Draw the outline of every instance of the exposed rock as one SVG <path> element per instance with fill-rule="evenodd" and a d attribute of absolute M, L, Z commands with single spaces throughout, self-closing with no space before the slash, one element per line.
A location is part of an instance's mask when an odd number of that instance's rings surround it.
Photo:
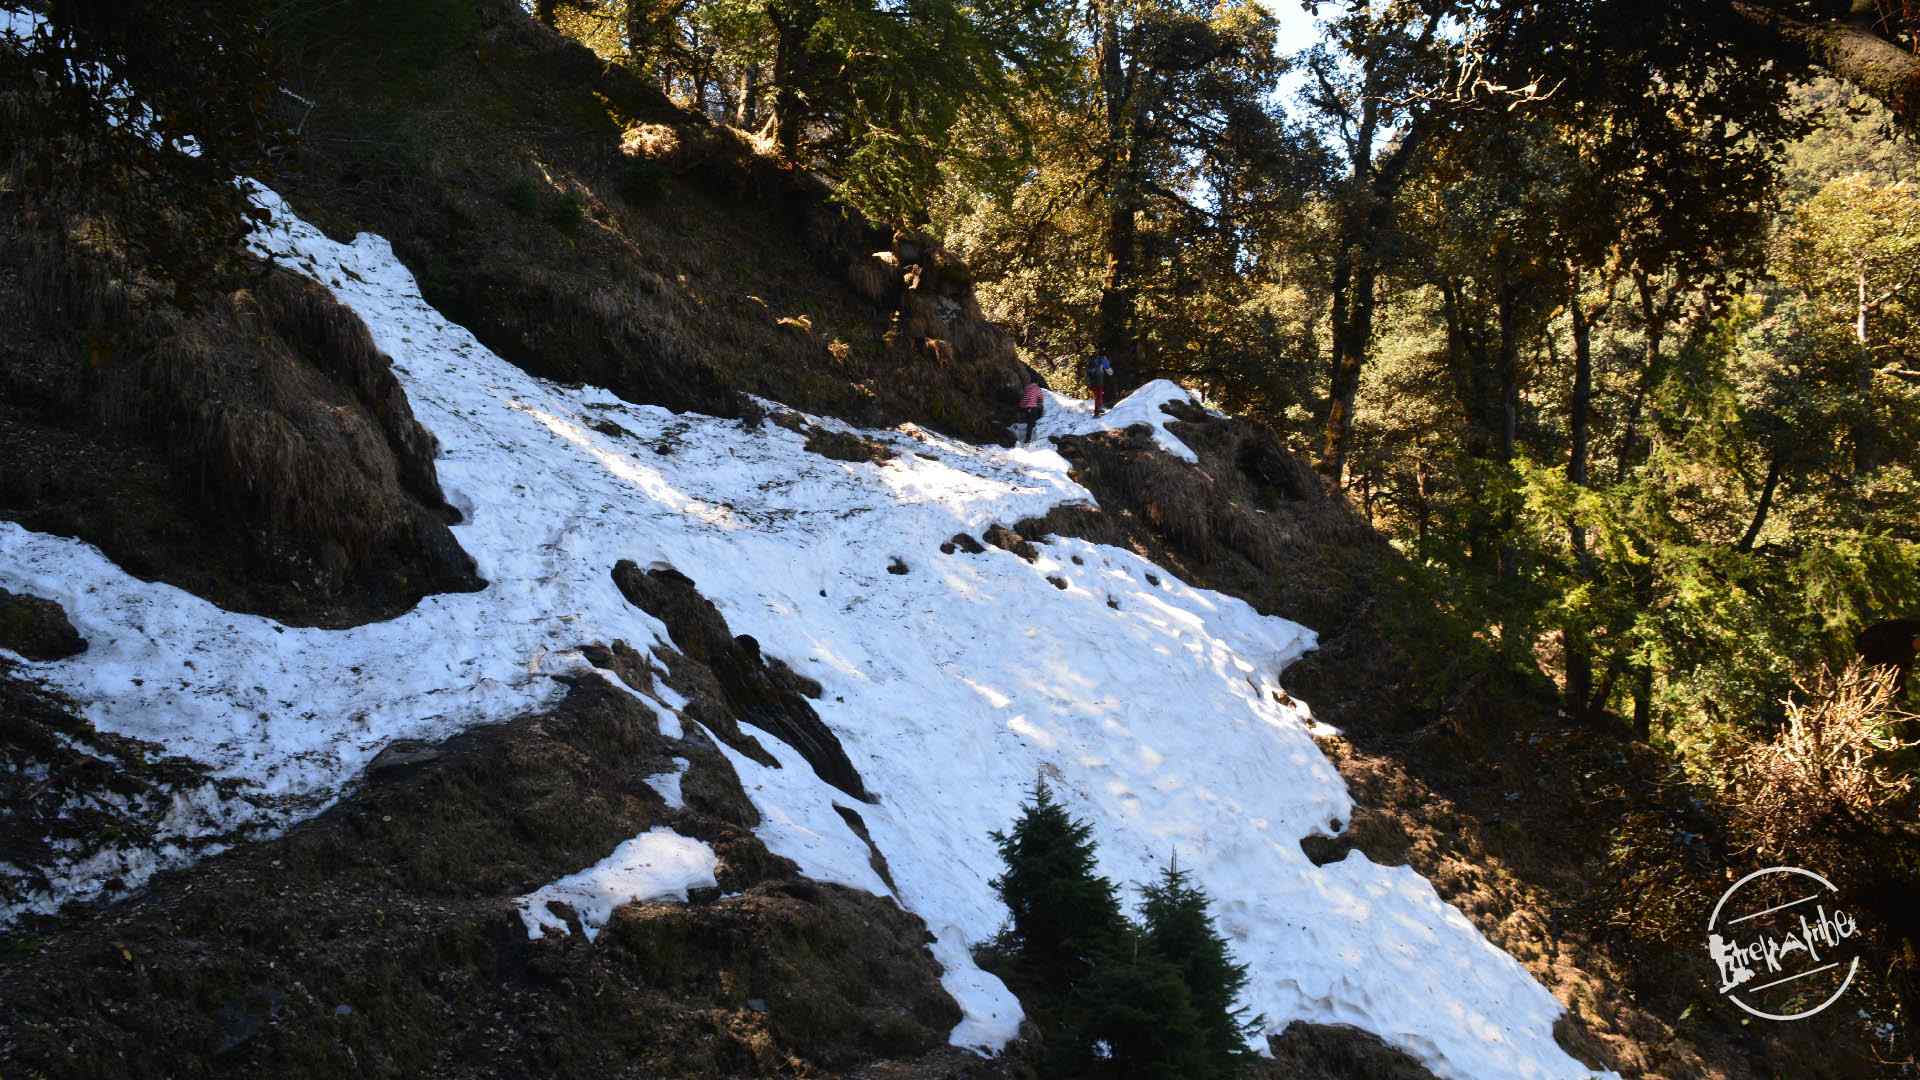
<path fill-rule="evenodd" d="M 791 670 L 783 677 L 762 657 L 757 641 L 748 635 L 733 636 L 718 609 L 699 593 L 693 581 L 672 568 L 645 570 L 624 559 L 613 570 L 614 581 L 629 601 L 665 623 L 678 651 L 710 672 L 725 707 L 737 718 L 773 734 L 798 750 L 821 778 L 861 801 L 873 801 L 840 743 L 794 685 Z"/>
<path fill-rule="evenodd" d="M 808 451 L 833 460 L 878 463 L 890 460 L 895 456 L 892 450 L 879 442 L 851 433 L 836 432 L 816 426 L 808 429 L 804 448 Z"/>
<path fill-rule="evenodd" d="M 996 524 L 984 531 L 983 537 L 988 544 L 1013 553 L 1031 563 L 1037 559 L 1038 553 L 1033 544 L 1018 533 L 1002 525 Z"/>
<path fill-rule="evenodd" d="M 1353 838 L 1347 835 L 1333 836 L 1313 834 L 1301 838 L 1299 844 L 1302 850 L 1314 865 L 1322 866 L 1341 861 L 1352 851 L 1355 845 Z"/>
<path fill-rule="evenodd" d="M 409 768 L 439 760 L 442 752 L 432 745 L 415 740 L 397 740 L 383 749 L 366 767 L 367 777 L 385 780 Z"/>
<path fill-rule="evenodd" d="M 853 809 L 836 802 L 834 809 L 854 833 L 862 839 L 869 851 L 869 865 L 888 887 L 898 893 L 898 887 L 891 875 L 890 867 L 884 855 L 874 842 L 863 818 Z"/>
<path fill-rule="evenodd" d="M 766 657 L 771 676 L 774 680 L 787 688 L 817 701 L 823 694 L 823 687 L 818 681 L 794 670 L 784 661 L 776 657 Z"/>
<path fill-rule="evenodd" d="M 88 643 L 75 629 L 61 606 L 55 602 L 31 595 L 19 594 L 0 588 L 0 646 L 33 661 L 55 661 L 78 655 L 87 649 Z"/>
<path fill-rule="evenodd" d="M 896 555 L 890 562 L 887 568 L 888 573 L 895 575 L 907 575 L 910 571 L 909 565 Z"/>
<path fill-rule="evenodd" d="M 581 647 L 582 655 L 595 667 L 611 671 L 628 686 L 638 691 L 651 692 L 654 684 L 654 669 L 649 659 L 622 640 L 617 639 L 608 646 L 589 644 Z"/>
<path fill-rule="evenodd" d="M 981 543 L 968 533 L 961 532 L 955 534 L 950 540 L 943 544 L 941 549 L 944 553 L 953 554 L 955 550 L 963 551 L 969 554 L 982 554 L 986 549 Z"/>
<path fill-rule="evenodd" d="M 1272 1075 L 1301 1080 L 1434 1080 L 1434 1075 L 1407 1054 L 1389 1046 L 1373 1034 L 1349 1026 L 1312 1024 L 1296 1021 L 1268 1040 L 1272 1058 Z"/>

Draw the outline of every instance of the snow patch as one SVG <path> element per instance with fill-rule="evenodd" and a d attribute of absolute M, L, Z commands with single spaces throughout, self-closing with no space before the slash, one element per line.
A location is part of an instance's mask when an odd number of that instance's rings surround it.
<path fill-rule="evenodd" d="M 1199 406 L 1199 400 L 1190 392 L 1169 380 L 1157 379 L 1144 384 L 1095 418 L 1091 401 L 1044 391 L 1045 409 L 1035 431 L 1036 440 L 1068 436 L 1080 436 L 1107 430 L 1124 430 L 1132 425 L 1144 423 L 1152 428 L 1156 444 L 1168 453 L 1190 463 L 1198 463 L 1196 453 L 1166 427 L 1172 417 L 1160 408 L 1166 402 L 1179 402 Z M 1016 434 L 1024 434 L 1024 425 L 1018 425 Z"/>
<path fill-rule="evenodd" d="M 953 1042 L 992 1051 L 1017 1032 L 1019 1005 L 969 958 L 1007 919 L 989 884 L 1001 867 L 988 832 L 1007 827 L 1037 775 L 1092 826 L 1104 874 L 1123 885 L 1150 880 L 1172 852 L 1216 900 L 1216 916 L 1252 979 L 1243 1000 L 1279 1030 L 1292 1020 L 1350 1024 L 1377 1033 L 1443 1077 L 1586 1077 L 1551 1037 L 1560 1004 L 1409 869 L 1377 867 L 1361 856 L 1316 868 L 1298 841 L 1352 815 L 1346 786 L 1312 741 L 1309 714 L 1282 694 L 1279 672 L 1315 643 L 1310 630 L 1181 581 L 1134 553 L 1064 538 L 1043 545 L 1034 565 L 1000 549 L 943 556 L 940 542 L 1092 499 L 1051 447 L 980 448 L 916 429 L 866 434 L 916 449 L 885 463 L 834 461 L 804 452 L 797 433 L 625 403 L 606 391 L 544 383 L 507 364 L 427 305 L 384 239 L 368 235 L 336 244 L 261 189 L 273 223 L 254 235 L 256 249 L 320 281 L 361 315 L 394 366 L 417 416 L 441 441 L 441 481 L 472 507 L 454 533 L 490 582 L 484 592 L 430 597 L 398 619 L 342 631 L 305 630 L 220 610 L 170 587 L 134 580 L 84 544 L 0 524 L 0 585 L 60 601 L 93 647 L 79 660 L 29 667 L 79 701 L 94 724 L 197 758 L 259 793 L 283 796 L 278 825 L 325 806 L 393 738 L 436 739 L 550 704 L 588 641 L 668 644 L 665 628 L 622 598 L 609 575 L 616 559 L 681 566 L 740 632 L 823 686 L 815 706 L 878 801 L 854 806 L 775 736 L 742 725 L 780 764 L 770 769 L 722 746 L 762 817 L 757 834 L 811 877 L 890 896 L 924 919 L 964 1017 Z M 601 912 L 638 895 L 673 896 L 712 877 L 705 846 L 659 828 L 525 899 L 529 933 L 553 928 L 552 898 Z M 1095 422 L 1085 404 L 1052 397 L 1048 436 L 1147 422 L 1188 461 L 1158 405 L 1186 392 L 1155 382 Z M 890 869 L 891 889 L 835 803 L 857 811 Z M 230 825 L 228 806 L 198 806 L 181 836 Z M 663 728 L 685 702 L 656 682 Z M 610 417 L 639 438 L 613 440 L 588 425 Z M 913 574 L 886 573 L 891 553 L 908 557 Z M 649 449 L 671 429 L 671 454 Z"/>
<path fill-rule="evenodd" d="M 682 791 L 682 780 L 690 765 L 690 759 L 675 756 L 672 760 L 674 767 L 671 771 L 647 777 L 645 783 L 662 796 L 669 808 L 676 810 L 686 807 Z"/>
<path fill-rule="evenodd" d="M 611 854 L 593 866 L 560 879 L 516 900 L 530 939 L 542 937 L 546 931 L 569 932 L 566 922 L 548 908 L 551 903 L 565 903 L 578 915 L 583 934 L 592 942 L 617 908 L 629 903 L 670 899 L 685 903 L 690 888 L 716 887 L 717 856 L 708 845 L 660 826 L 620 844 Z"/>

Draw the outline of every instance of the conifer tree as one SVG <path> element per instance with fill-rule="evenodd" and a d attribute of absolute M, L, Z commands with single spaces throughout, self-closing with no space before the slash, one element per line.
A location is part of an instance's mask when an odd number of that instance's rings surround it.
<path fill-rule="evenodd" d="M 1210 1059 L 1205 1019 L 1197 1008 L 1178 964 L 1152 947 L 1141 927 L 1128 923 L 1124 934 L 1098 957 L 1095 969 L 1060 1008 L 1055 1028 L 1048 1033 L 1048 1075 L 1143 1080 L 1206 1080 L 1224 1075 Z"/>
<path fill-rule="evenodd" d="M 1073 818 L 1054 798 L 1043 779 L 1039 779 L 1011 831 L 992 833 L 1007 871 L 991 883 L 1012 916 L 1010 944 L 1022 977 L 1041 993 L 1058 998 L 1095 969 L 1097 960 L 1121 938 L 1126 928 L 1114 884 L 1098 874 L 1089 825 Z"/>
<path fill-rule="evenodd" d="M 1202 1045 L 1203 1070 L 1188 1075 L 1224 1076 L 1232 1074 L 1248 1055 L 1247 1040 L 1264 1026 L 1264 1017 L 1248 1015 L 1248 1009 L 1233 1004 L 1248 982 L 1246 965 L 1234 963 L 1224 938 L 1219 934 L 1209 911 L 1209 897 L 1177 863 L 1177 857 L 1164 868 L 1158 882 L 1142 887 L 1143 944 L 1178 970 L 1191 1000 Z"/>

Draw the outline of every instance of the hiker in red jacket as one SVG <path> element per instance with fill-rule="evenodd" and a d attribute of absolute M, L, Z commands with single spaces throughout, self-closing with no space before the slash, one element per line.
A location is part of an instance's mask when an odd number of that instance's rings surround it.
<path fill-rule="evenodd" d="M 1031 442 L 1035 432 L 1035 427 L 1043 412 L 1042 393 L 1040 383 L 1029 374 L 1022 396 L 1020 406 L 1025 419 L 1026 431 L 1023 443 Z"/>

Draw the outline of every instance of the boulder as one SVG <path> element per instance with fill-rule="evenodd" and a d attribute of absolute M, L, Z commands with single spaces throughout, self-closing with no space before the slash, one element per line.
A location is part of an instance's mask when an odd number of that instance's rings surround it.
<path fill-rule="evenodd" d="M 85 651 L 89 644 L 75 629 L 63 608 L 55 602 L 31 595 L 14 593 L 0 587 L 0 647 L 14 652 L 32 661 L 55 661 L 69 658 Z"/>

